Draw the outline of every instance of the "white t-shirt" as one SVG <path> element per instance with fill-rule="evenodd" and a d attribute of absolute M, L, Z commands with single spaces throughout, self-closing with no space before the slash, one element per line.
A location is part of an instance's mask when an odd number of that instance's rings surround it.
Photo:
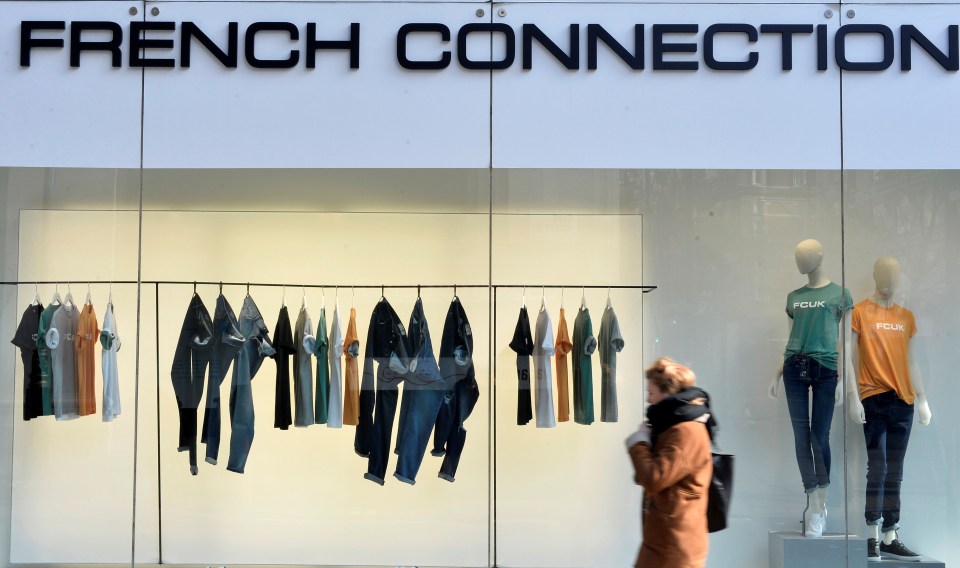
<path fill-rule="evenodd" d="M 556 426 L 553 397 L 553 385 L 550 357 L 555 353 L 555 343 L 551 319 L 547 310 L 542 306 L 537 318 L 533 354 L 533 360 L 535 372 L 535 404 L 536 426 L 540 428 L 551 428 Z"/>
<path fill-rule="evenodd" d="M 327 426 L 331 428 L 340 428 L 343 424 L 343 394 L 341 365 L 344 341 L 340 324 L 339 302 L 335 308 L 328 341 L 329 376 L 330 384 L 328 404 L 328 419 Z"/>
<path fill-rule="evenodd" d="M 54 413 L 57 420 L 71 420 L 79 417 L 78 390 L 78 381 L 76 371 L 76 336 L 79 324 L 80 310 L 74 303 L 64 304 L 55 312 L 46 335 L 46 342 L 51 350 Z"/>
<path fill-rule="evenodd" d="M 100 341 L 102 348 L 103 402 L 102 407 L 102 421 L 110 422 L 121 414 L 121 407 L 119 391 L 117 354 L 121 346 L 121 342 L 117 332 L 113 303 L 108 303 L 100 335 Z"/>

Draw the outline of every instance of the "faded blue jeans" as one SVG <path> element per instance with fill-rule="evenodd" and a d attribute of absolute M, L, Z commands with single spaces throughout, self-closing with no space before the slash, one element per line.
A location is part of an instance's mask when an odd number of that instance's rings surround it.
<path fill-rule="evenodd" d="M 812 493 L 815 489 L 829 487 L 831 459 L 829 440 L 838 376 L 837 371 L 823 366 L 814 359 L 804 355 L 793 355 L 784 360 L 783 379 L 788 408 L 794 433 L 796 458 L 805 492 Z"/>

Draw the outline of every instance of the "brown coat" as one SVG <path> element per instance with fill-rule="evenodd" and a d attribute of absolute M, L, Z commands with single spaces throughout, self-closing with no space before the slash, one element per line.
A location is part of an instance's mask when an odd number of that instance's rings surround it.
<path fill-rule="evenodd" d="M 646 443 L 634 444 L 629 451 L 634 466 L 636 483 L 644 487 L 642 522 L 643 541 L 635 564 L 636 568 L 704 568 L 709 545 L 706 515 L 708 489 L 712 474 L 712 462 L 709 436 L 705 425 L 698 422 L 683 422 L 668 429 L 659 436 L 653 449 Z"/>

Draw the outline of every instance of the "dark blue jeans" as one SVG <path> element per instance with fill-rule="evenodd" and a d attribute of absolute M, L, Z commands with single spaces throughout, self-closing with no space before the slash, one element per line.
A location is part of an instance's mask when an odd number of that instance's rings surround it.
<path fill-rule="evenodd" d="M 903 464 L 913 422 L 914 406 L 901 400 L 893 390 L 867 397 L 862 402 L 865 413 L 864 433 L 868 457 L 865 518 L 868 525 L 882 524 L 882 532 L 898 529 L 900 516 L 900 492 L 903 476 Z"/>
<path fill-rule="evenodd" d="M 823 366 L 813 359 L 804 355 L 795 355 L 786 359 L 783 368 L 783 379 L 788 408 L 794 433 L 796 458 L 805 492 L 809 493 L 820 487 L 829 487 L 831 458 L 829 440 L 837 382 L 837 371 Z"/>

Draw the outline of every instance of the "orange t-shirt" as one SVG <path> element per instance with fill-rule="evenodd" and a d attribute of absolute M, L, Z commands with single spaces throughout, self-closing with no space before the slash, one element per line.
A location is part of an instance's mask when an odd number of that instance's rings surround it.
<path fill-rule="evenodd" d="M 348 326 L 343 345 L 343 350 L 345 357 L 345 395 L 343 411 L 343 425 L 357 425 L 359 421 L 359 371 L 358 366 L 359 344 L 356 328 L 356 308 L 351 308 Z"/>
<path fill-rule="evenodd" d="M 904 307 L 894 304 L 889 308 L 882 306 L 868 299 L 857 304 L 853 309 L 851 325 L 854 331 L 858 333 L 859 370 L 858 381 L 861 399 L 892 390 L 896 392 L 899 398 L 909 404 L 913 404 L 915 395 L 909 372 L 909 340 L 916 334 L 917 330 L 913 313 Z"/>
<path fill-rule="evenodd" d="M 98 327 L 96 314 L 92 305 L 86 303 L 81 311 L 75 343 L 77 372 L 77 390 L 79 416 L 84 416 L 96 413 L 96 397 L 95 393 L 96 367 L 94 348 L 99 342 L 100 331 Z"/>
<path fill-rule="evenodd" d="M 562 307 L 560 311 L 558 328 L 555 345 L 556 378 L 557 382 L 558 402 L 558 410 L 557 421 L 562 422 L 569 421 L 569 388 L 567 355 L 572 349 L 572 343 L 569 336 L 568 329 L 565 317 L 565 312 Z"/>

